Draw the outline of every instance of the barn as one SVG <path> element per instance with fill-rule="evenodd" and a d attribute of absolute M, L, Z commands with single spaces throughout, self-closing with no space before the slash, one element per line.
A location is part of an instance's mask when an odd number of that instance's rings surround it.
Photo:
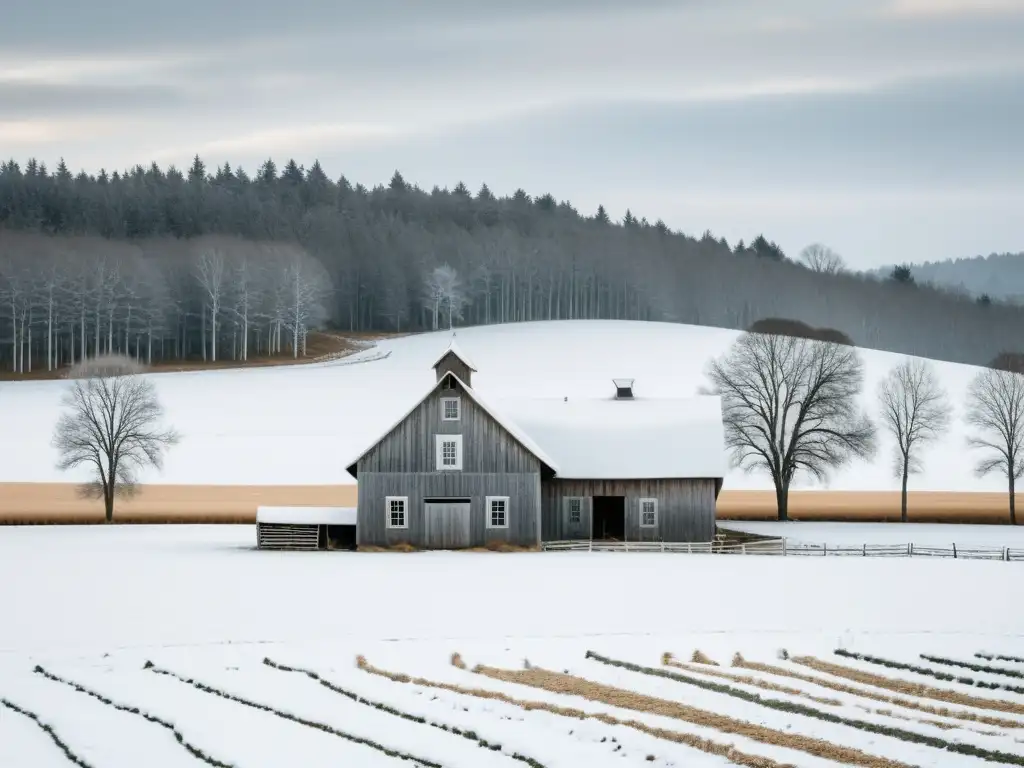
<path fill-rule="evenodd" d="M 706 542 L 714 538 L 716 502 L 727 467 L 721 406 L 719 397 L 645 398 L 635 392 L 633 379 L 613 379 L 607 398 L 510 398 L 493 405 L 471 385 L 476 366 L 453 341 L 434 363 L 435 383 L 390 429 L 346 466 L 358 483 L 356 538 L 359 546 L 455 549 L 502 544 L 536 548 L 542 541 L 601 539 L 628 541 Z"/>

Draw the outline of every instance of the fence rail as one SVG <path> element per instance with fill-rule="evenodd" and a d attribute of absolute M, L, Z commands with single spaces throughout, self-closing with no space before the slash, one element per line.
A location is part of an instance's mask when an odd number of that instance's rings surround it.
<path fill-rule="evenodd" d="M 903 557 L 921 557 L 1024 562 L 1024 549 L 988 547 L 962 547 L 954 544 L 950 548 L 909 544 L 865 544 L 858 546 L 795 542 L 783 539 L 767 539 L 740 543 L 723 541 L 699 543 L 593 541 L 585 540 L 544 542 L 541 547 L 545 551 L 631 552 L 665 552 L 669 553 L 789 556 Z"/>

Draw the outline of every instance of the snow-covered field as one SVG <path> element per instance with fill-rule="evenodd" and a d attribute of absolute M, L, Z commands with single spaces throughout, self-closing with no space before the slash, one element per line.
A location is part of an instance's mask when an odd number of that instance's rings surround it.
<path fill-rule="evenodd" d="M 905 545 L 909 543 L 924 547 L 984 547 L 1024 549 L 1024 527 L 959 524 L 954 525 L 932 524 L 868 523 L 844 522 L 804 522 L 800 521 L 778 522 L 750 522 L 730 521 L 721 524 L 729 529 L 782 538 L 797 542 L 843 546 L 877 545 Z"/>
<path fill-rule="evenodd" d="M 1018 564 L 1000 562 L 575 553 L 481 554 L 270 553 L 253 550 L 253 526 L 0 527 L 0 765 L 18 768 L 77 764 L 105 768 L 212 764 L 251 767 L 352 765 L 529 766 L 729 765 L 747 758 L 798 766 L 859 765 L 981 766 L 978 749 L 998 763 L 1011 764 L 1024 750 L 1024 614 L 1010 607 L 1017 600 Z M 932 677 L 928 670 L 958 674 L 997 687 L 983 688 Z M 838 655 L 835 650 L 878 656 L 911 671 Z M 695 649 L 718 661 L 720 668 L 688 664 Z M 919 657 L 921 653 L 986 668 L 973 670 Z M 381 672 L 411 675 L 412 681 L 389 680 Z M 909 693 L 899 681 L 926 685 Z M 468 669 L 450 664 L 458 652 Z M 985 661 L 974 653 L 1011 657 Z M 822 672 L 820 662 L 844 665 Z"/>
<path fill-rule="evenodd" d="M 161 374 L 153 377 L 172 424 L 183 434 L 183 440 L 170 454 L 163 472 L 146 475 L 146 481 L 175 484 L 287 485 L 352 483 L 343 466 L 371 443 L 415 402 L 433 382 L 432 364 L 451 340 L 449 331 L 383 340 L 378 348 L 338 362 L 315 365 Z M 609 395 L 612 377 L 635 377 L 638 396 L 689 397 L 706 383 L 704 373 L 709 359 L 724 352 L 738 335 L 735 331 L 673 324 L 615 321 L 560 321 L 457 329 L 457 342 L 479 368 L 472 383 L 488 400 L 500 408 L 502 398 Z M 5 437 L 0 443 L 0 482 L 56 482 L 76 479 L 54 470 L 55 457 L 49 442 L 64 382 L 0 382 L 0 419 Z M 1005 491 L 1005 484 L 997 476 L 976 479 L 961 417 L 967 385 L 977 368 L 937 362 L 938 372 L 957 410 L 950 434 L 923 456 L 926 471 L 912 480 L 913 489 L 940 491 Z M 834 490 L 887 490 L 899 487 L 891 472 L 890 444 L 884 442 L 874 462 L 856 462 L 834 476 L 827 487 Z M 864 400 L 874 414 L 876 384 L 902 356 L 862 349 L 867 376 Z M 768 477 L 733 472 L 726 480 L 725 489 L 769 489 Z M 353 365 L 354 360 L 389 353 L 387 358 Z"/>

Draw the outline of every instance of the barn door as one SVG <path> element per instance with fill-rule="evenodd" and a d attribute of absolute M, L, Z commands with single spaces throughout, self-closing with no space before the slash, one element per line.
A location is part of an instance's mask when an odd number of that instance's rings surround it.
<path fill-rule="evenodd" d="M 471 503 L 462 501 L 442 502 L 425 502 L 425 544 L 427 548 L 440 549 L 451 549 L 466 548 L 470 546 L 470 531 Z"/>

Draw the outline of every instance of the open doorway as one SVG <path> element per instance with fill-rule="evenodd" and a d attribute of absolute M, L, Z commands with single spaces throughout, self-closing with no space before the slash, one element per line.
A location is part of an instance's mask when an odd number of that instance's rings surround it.
<path fill-rule="evenodd" d="M 625 539 L 625 496 L 593 496 L 592 528 L 592 538 L 621 541 Z"/>

